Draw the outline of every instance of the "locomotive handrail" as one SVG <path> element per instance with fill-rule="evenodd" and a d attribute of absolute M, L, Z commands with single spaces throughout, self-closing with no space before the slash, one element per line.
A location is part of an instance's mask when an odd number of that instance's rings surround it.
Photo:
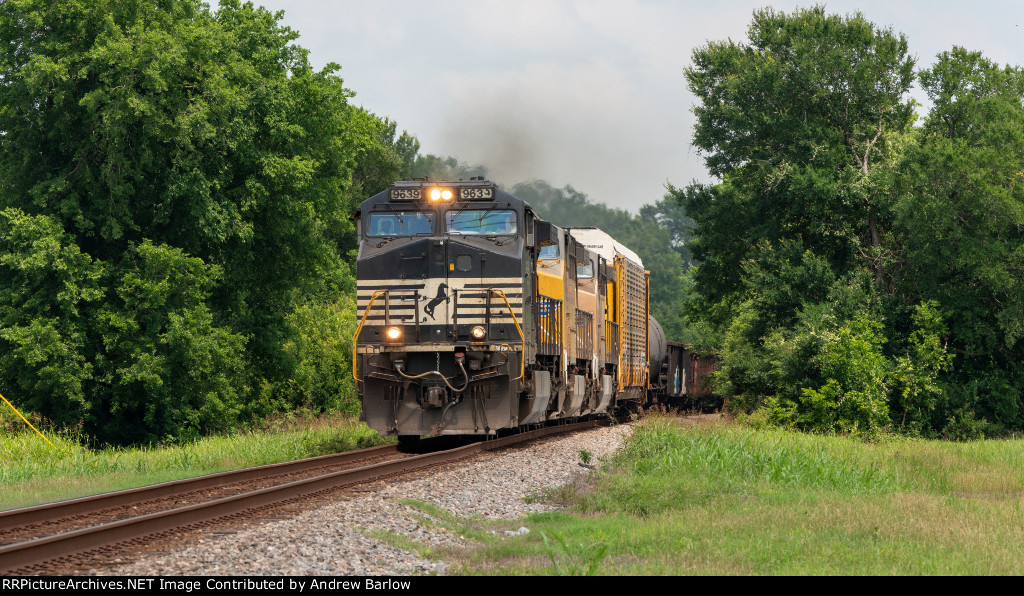
<path fill-rule="evenodd" d="M 358 382 L 359 380 L 357 376 L 357 348 L 358 338 L 375 301 L 381 294 L 389 294 L 389 289 L 381 289 L 375 291 L 371 298 L 366 310 L 354 334 L 352 345 L 352 355 L 353 379 Z"/>
<path fill-rule="evenodd" d="M 516 318 L 513 310 L 503 291 L 491 288 L 489 288 L 489 291 L 501 296 L 509 309 L 509 314 L 514 323 L 521 340 L 523 350 L 525 350 L 525 338 L 521 328 Z M 525 351 L 523 351 L 520 356 L 521 366 L 521 375 L 514 380 L 522 379 L 525 375 Z"/>
<path fill-rule="evenodd" d="M 576 340 L 577 358 L 590 360 L 593 356 L 594 351 L 593 330 L 593 313 L 577 308 L 576 313 L 575 327 L 577 332 Z"/>
<path fill-rule="evenodd" d="M 564 322 L 562 315 L 562 301 L 537 293 L 537 307 L 535 311 L 538 346 L 539 353 L 550 355 L 556 355 L 563 352 L 563 337 L 562 326 Z"/>

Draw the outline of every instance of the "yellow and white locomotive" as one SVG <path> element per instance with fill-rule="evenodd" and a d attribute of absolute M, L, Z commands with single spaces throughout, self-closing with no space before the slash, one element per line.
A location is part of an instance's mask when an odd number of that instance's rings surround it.
<path fill-rule="evenodd" d="M 552 420 L 604 414 L 626 403 L 647 401 L 653 388 L 664 392 L 674 384 L 659 379 L 667 370 L 665 335 L 649 314 L 648 275 L 637 256 L 597 228 L 562 229 L 539 218 L 528 204 L 479 177 L 464 181 L 405 180 L 365 201 L 355 215 L 360 241 L 357 264 L 358 325 L 353 343 L 353 372 L 362 403 L 362 418 L 379 433 L 399 436 L 488 434 Z"/>

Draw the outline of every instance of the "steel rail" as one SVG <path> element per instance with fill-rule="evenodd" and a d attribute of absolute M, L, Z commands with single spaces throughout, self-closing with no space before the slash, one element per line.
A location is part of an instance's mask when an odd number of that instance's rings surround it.
<path fill-rule="evenodd" d="M 144 501 L 182 495 L 194 491 L 223 486 L 227 484 L 259 479 L 278 474 L 298 473 L 321 467 L 340 465 L 361 459 L 395 453 L 398 449 L 394 444 L 294 461 L 246 468 L 167 482 L 114 492 L 0 512 L 0 532 L 13 528 L 56 519 L 93 513 L 106 509 Z"/>
<path fill-rule="evenodd" d="M 602 424 L 604 420 L 590 420 L 579 423 L 551 426 L 506 437 L 488 440 L 452 449 L 340 471 L 214 500 L 208 502 L 140 516 L 6 546 L 0 548 L 0 573 L 7 573 L 67 556 L 100 549 L 122 542 L 232 516 L 247 510 L 273 505 L 325 491 L 454 461 L 484 452 L 551 435 L 590 428 Z"/>

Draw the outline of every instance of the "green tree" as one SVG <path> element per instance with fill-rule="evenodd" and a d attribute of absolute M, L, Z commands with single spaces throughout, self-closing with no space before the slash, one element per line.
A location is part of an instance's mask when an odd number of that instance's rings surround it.
<path fill-rule="evenodd" d="M 951 401 L 940 401 L 937 412 L 947 419 L 962 410 L 998 426 L 1024 428 L 1024 371 L 1021 344 L 1024 333 L 1024 115 L 1024 72 L 1018 67 L 999 67 L 976 52 L 955 48 L 939 55 L 934 66 L 920 73 L 922 84 L 934 104 L 915 143 L 907 150 L 902 165 L 898 201 L 895 205 L 896 223 L 900 231 L 901 261 L 895 288 L 905 302 L 935 301 L 944 314 L 949 335 L 943 339 L 956 357 L 946 378 Z"/>
<path fill-rule="evenodd" d="M 690 88 L 701 98 L 695 142 L 721 183 L 692 186 L 672 194 L 697 224 L 690 245 L 697 263 L 692 311 L 719 332 L 723 366 L 718 376 L 721 391 L 747 410 L 767 405 L 774 420 L 814 429 L 877 429 L 889 423 L 905 432 L 961 438 L 1006 428 L 1024 429 L 1024 374 L 1021 341 L 1024 336 L 1024 97 L 1024 70 L 1001 66 L 961 47 L 940 54 L 934 66 L 918 74 L 933 105 L 921 128 L 912 128 L 911 102 L 905 98 L 913 67 L 904 38 L 865 21 L 861 15 L 828 16 L 820 6 L 786 15 L 768 10 L 755 13 L 747 44 L 713 42 L 694 52 L 694 66 L 686 71 Z"/>
<path fill-rule="evenodd" d="M 360 108 L 357 113 L 358 117 L 366 122 L 365 127 L 372 133 L 363 145 L 353 176 L 353 182 L 348 194 L 352 199 L 352 208 L 356 207 L 364 200 L 390 187 L 400 177 L 402 172 L 411 167 L 415 160 L 419 145 L 418 140 L 404 131 L 396 138 L 397 123 L 388 119 L 380 119 Z"/>
<path fill-rule="evenodd" d="M 944 409 L 938 396 L 949 354 L 934 332 L 944 323 L 930 296 L 906 282 L 924 262 L 915 257 L 915 240 L 934 244 L 936 228 L 918 220 L 915 232 L 907 176 L 923 133 L 913 129 L 913 103 L 907 94 L 915 74 L 905 38 L 866 20 L 861 14 L 830 16 L 821 6 L 788 14 L 768 9 L 755 12 L 746 43 L 712 42 L 694 52 L 694 65 L 685 72 L 689 87 L 700 98 L 694 144 L 706 155 L 708 167 L 722 181 L 673 191 L 673 197 L 696 224 L 690 244 L 696 263 L 691 314 L 719 331 L 722 367 L 717 377 L 721 393 L 747 411 L 766 406 L 774 420 L 812 430 L 875 432 L 889 425 L 941 427 L 942 422 L 930 413 Z"/>
<path fill-rule="evenodd" d="M 101 344 L 93 354 L 95 375 L 92 388 L 95 402 L 88 417 L 89 427 L 106 441 L 137 444 L 196 437 L 213 430 L 227 430 L 235 422 L 245 390 L 243 349 L 245 338 L 215 324 L 205 301 L 221 274 L 219 267 L 208 265 L 174 247 L 153 244 L 147 240 L 131 248 L 109 285 L 112 293 L 94 315 Z"/>
<path fill-rule="evenodd" d="M 85 402 L 67 411 L 67 418 L 89 411 L 87 421 L 103 440 L 130 441 L 181 436 L 233 423 L 237 412 L 256 416 L 306 397 L 265 396 L 267 392 L 294 396 L 290 382 L 303 365 L 288 346 L 301 334 L 296 313 L 312 303 L 334 302 L 354 285 L 343 255 L 354 244 L 349 212 L 364 194 L 390 183 L 406 163 L 414 141 L 406 135 L 394 140 L 395 125 L 351 105 L 336 64 L 313 70 L 295 32 L 279 23 L 282 16 L 237 0 L 223 0 L 215 12 L 198 0 L 6 1 L 0 4 L 0 204 L 14 221 L 29 221 L 64 248 L 50 268 L 80 275 L 84 299 L 99 309 L 88 317 L 70 307 L 48 314 L 27 307 L 23 320 L 1 330 L 14 343 L 27 347 L 32 333 L 45 339 L 49 355 L 21 353 L 18 382 L 23 387 L 38 383 L 47 370 L 66 369 L 52 381 Z M 31 285 L 27 280 L 0 277 L 0 294 Z M 75 387 L 91 378 L 93 395 Z M 34 254 L 21 243 L 10 254 Z M 128 435 L 112 430 L 138 423 Z M 60 411 L 56 400 L 39 411 Z"/>
<path fill-rule="evenodd" d="M 450 156 L 444 157 L 431 154 L 419 155 L 412 151 L 413 147 L 418 150 L 419 144 L 417 140 L 414 145 L 407 139 L 400 139 L 401 143 L 396 145 L 405 157 L 402 176 L 412 178 L 425 178 L 429 180 L 458 180 L 478 176 L 487 176 L 487 170 L 485 166 L 468 164 Z M 408 160 L 409 151 L 415 156 Z"/>
<path fill-rule="evenodd" d="M 298 332 L 284 344 L 284 348 L 298 363 L 296 371 L 278 394 L 288 407 L 299 407 L 314 412 L 337 411 L 358 413 L 360 405 L 356 397 L 354 382 L 352 378 L 351 340 L 356 328 L 356 307 L 353 295 L 345 295 L 335 301 L 312 301 L 297 308 L 290 318 Z"/>
<path fill-rule="evenodd" d="M 18 209 L 8 208 L 0 212 L 0 361 L 0 392 L 18 400 L 28 408 L 61 425 L 75 425 L 93 410 L 94 402 L 90 389 L 93 376 L 93 355 L 97 341 L 92 333 L 90 314 L 101 304 L 105 294 L 104 281 L 106 267 L 80 251 L 58 223 L 46 216 L 30 216 Z"/>
<path fill-rule="evenodd" d="M 118 260 L 131 245 L 146 239 L 180 248 L 189 254 L 224 267 L 224 282 L 215 294 L 218 314 L 255 339 L 250 346 L 257 358 L 274 360 L 271 345 L 281 332 L 281 320 L 297 289 L 306 289 L 339 268 L 339 259 L 325 239 L 325 230 L 348 227 L 343 199 L 363 130 L 353 129 L 348 96 L 333 64 L 318 72 L 309 67 L 306 50 L 292 44 L 298 33 L 277 24 L 280 16 L 235 0 L 225 0 L 215 14 L 194 0 L 78 2 L 13 0 L 0 8 L 0 37 L 6 41 L 0 60 L 0 131 L 0 173 L 9 184 L 2 191 L 2 203 L 57 218 L 85 252 L 101 260 Z"/>
<path fill-rule="evenodd" d="M 881 322 L 864 315 L 845 322 L 835 331 L 822 333 L 820 350 L 815 354 L 814 363 L 825 382 L 819 387 L 803 387 L 795 408 L 795 422 L 802 428 L 818 431 L 862 433 L 872 435 L 884 430 L 890 423 L 888 404 L 888 362 L 882 351 L 883 339 Z"/>
<path fill-rule="evenodd" d="M 680 255 L 687 266 L 694 264 L 690 248 L 695 222 L 687 216 L 682 205 L 682 200 L 687 190 L 678 189 L 671 185 L 667 185 L 668 193 L 657 203 L 642 206 L 639 211 L 640 218 L 646 221 L 655 221 L 670 232 L 670 246 Z"/>
<path fill-rule="evenodd" d="M 917 305 L 914 317 L 915 329 L 908 339 L 906 353 L 896 358 L 891 378 L 895 386 L 893 405 L 894 414 L 900 414 L 899 425 L 910 432 L 926 432 L 934 427 L 932 417 L 943 395 L 939 376 L 949 369 L 953 356 L 945 349 L 942 338 L 947 332 L 936 302 L 931 301 Z"/>
<path fill-rule="evenodd" d="M 884 273 L 883 237 L 889 220 L 884 169 L 878 173 L 878 164 L 885 161 L 889 136 L 907 130 L 915 116 L 907 94 L 914 78 L 914 60 L 908 56 L 906 38 L 887 29 L 879 29 L 858 13 L 844 17 L 826 14 L 822 6 L 787 14 L 768 9 L 755 12 L 746 43 L 712 42 L 693 51 L 693 66 L 685 70 L 689 88 L 699 100 L 693 144 L 705 154 L 709 170 L 724 181 L 712 194 L 693 192 L 685 203 L 686 213 L 696 221 L 700 247 L 694 256 L 705 265 L 697 274 L 698 288 L 716 301 L 737 288 L 738 277 L 723 272 L 737 269 L 752 247 L 764 240 L 801 238 L 807 247 L 843 272 L 856 263 L 870 266 L 880 280 Z"/>

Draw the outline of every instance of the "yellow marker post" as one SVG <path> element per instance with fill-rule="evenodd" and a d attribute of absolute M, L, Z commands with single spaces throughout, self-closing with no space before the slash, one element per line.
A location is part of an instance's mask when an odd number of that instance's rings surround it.
<path fill-rule="evenodd" d="M 0 395 L 0 399 L 3 399 L 4 402 L 13 409 L 17 415 L 31 428 L 45 440 L 53 447 L 56 448 L 54 444 L 48 439 L 25 418 L 1 393 Z"/>

